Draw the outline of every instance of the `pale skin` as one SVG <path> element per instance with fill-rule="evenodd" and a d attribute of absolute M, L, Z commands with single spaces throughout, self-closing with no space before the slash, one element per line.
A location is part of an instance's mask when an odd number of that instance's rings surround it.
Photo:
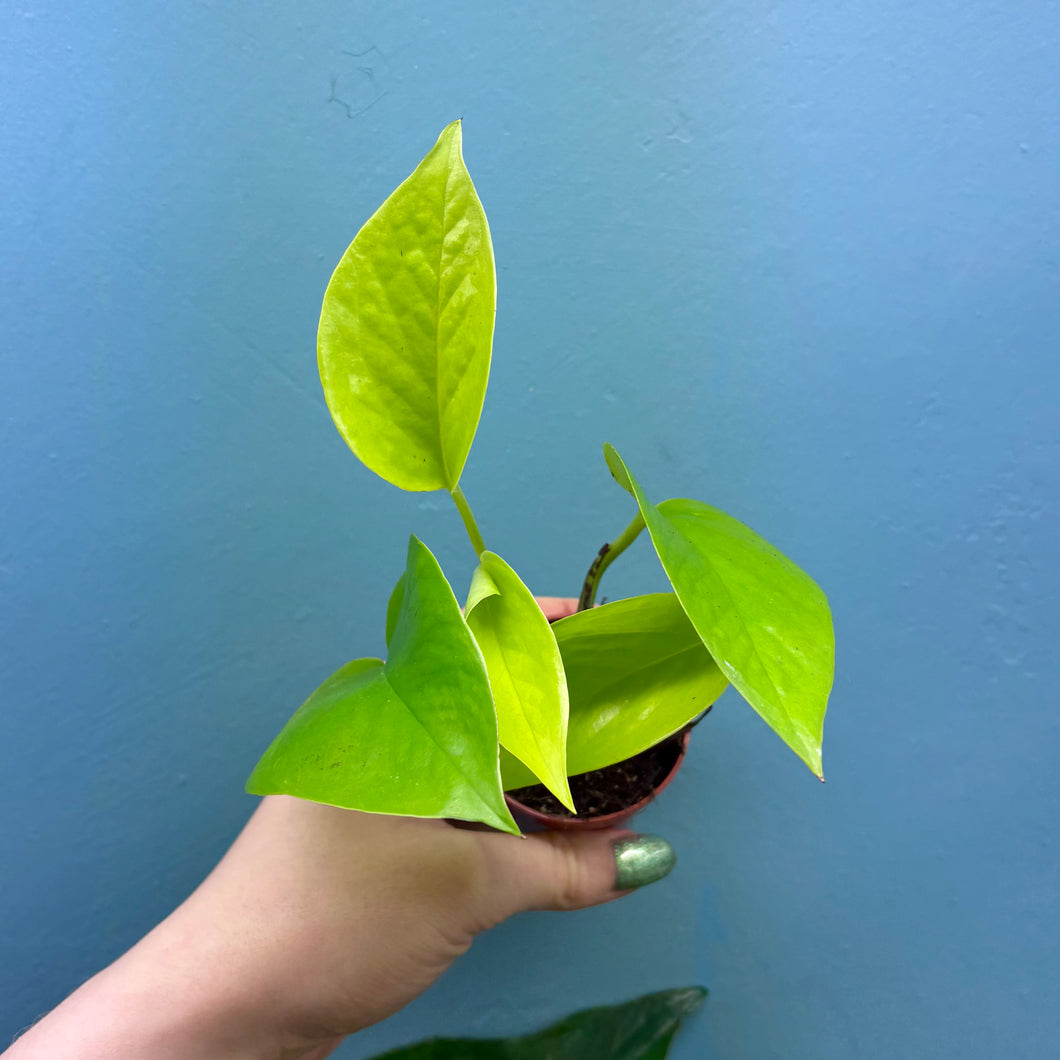
<path fill-rule="evenodd" d="M 432 820 L 367 814 L 281 796 L 264 798 L 224 858 L 186 901 L 122 957 L 83 985 L 3 1054 L 3 1060 L 314 1060 L 328 1056 L 345 1037 L 394 1013 L 426 989 L 470 945 L 475 936 L 522 910 L 576 910 L 616 899 L 614 842 L 632 833 L 613 829 L 592 833 L 542 833 L 524 838 Z M 549 618 L 573 612 L 575 601 L 541 598 Z"/>

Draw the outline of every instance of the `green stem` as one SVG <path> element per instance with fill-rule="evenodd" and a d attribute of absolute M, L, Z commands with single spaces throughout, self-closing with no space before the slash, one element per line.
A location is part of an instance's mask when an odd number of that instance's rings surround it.
<path fill-rule="evenodd" d="M 607 568 L 636 538 L 645 527 L 643 516 L 639 513 L 622 533 L 614 541 L 603 545 L 588 571 L 584 581 L 578 604 L 578 611 L 586 610 L 594 606 L 600 579 Z"/>
<path fill-rule="evenodd" d="M 467 500 L 459 486 L 455 485 L 450 492 L 460 514 L 477 557 L 485 550 L 485 544 Z"/>

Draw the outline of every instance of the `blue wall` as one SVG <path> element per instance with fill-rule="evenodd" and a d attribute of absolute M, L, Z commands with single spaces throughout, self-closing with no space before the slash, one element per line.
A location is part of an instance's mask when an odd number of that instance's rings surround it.
<path fill-rule="evenodd" d="M 485 938 L 429 995 L 339 1052 L 350 1059 L 429 1034 L 519 1031 L 578 1006 L 701 980 L 713 995 L 672 1054 L 679 1060 L 1044 1057 L 1053 1051 L 1060 1006 L 1058 491 L 1060 460 L 1060 5 L 1044 0 L 618 4 L 305 3 L 46 4 L 17 0 L 0 14 L 0 453 L 0 1037 L 8 1037 L 136 939 L 198 882 L 253 808 L 241 785 L 265 743 L 312 686 L 347 658 L 381 650 L 382 611 L 411 529 L 428 542 L 457 583 L 470 573 L 472 556 L 443 497 L 399 494 L 361 468 L 331 426 L 315 376 L 314 333 L 322 288 L 349 238 L 455 116 L 465 118 L 465 155 L 492 221 L 501 294 L 491 390 L 464 484 L 488 537 L 540 592 L 573 593 L 593 552 L 631 513 L 603 466 L 599 443 L 614 440 L 657 495 L 690 494 L 724 507 L 769 537 L 815 575 L 833 599 L 840 647 L 821 787 L 742 702 L 727 696 L 701 730 L 685 772 L 641 823 L 673 839 L 682 860 L 670 880 L 610 907 L 572 916 L 526 915 Z M 644 541 L 607 578 L 611 595 L 658 589 L 662 577 Z"/>

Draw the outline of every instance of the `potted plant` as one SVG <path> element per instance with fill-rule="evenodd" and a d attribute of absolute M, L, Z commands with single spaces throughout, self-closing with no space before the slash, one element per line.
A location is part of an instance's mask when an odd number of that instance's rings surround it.
<path fill-rule="evenodd" d="M 516 790 L 526 803 L 542 785 L 562 820 L 578 810 L 569 780 L 616 768 L 623 782 L 637 782 L 636 758 L 646 753 L 666 775 L 679 763 L 689 729 L 730 683 L 819 778 L 823 721 L 834 669 L 834 640 L 828 600 L 811 578 L 745 525 L 703 502 L 685 499 L 655 501 L 614 447 L 603 446 L 608 469 L 631 499 L 632 522 L 600 551 L 589 569 L 576 612 L 551 625 L 531 592 L 500 554 L 488 550 L 459 483 L 482 408 L 490 366 L 496 295 L 494 257 L 486 217 L 462 158 L 460 122 L 453 122 L 420 164 L 364 225 L 337 265 L 324 296 L 318 336 L 319 372 L 332 418 L 350 447 L 367 467 L 402 490 L 449 492 L 479 561 L 462 607 L 429 548 L 413 535 L 386 613 L 387 659 L 361 658 L 345 664 L 311 694 L 265 752 L 246 785 L 255 794 L 282 793 L 364 811 L 474 821 L 516 834 L 519 830 L 504 792 Z M 646 529 L 673 590 L 594 606 L 600 579 L 609 565 Z M 606 825 L 618 819 L 606 804 L 589 818 Z M 638 807 L 646 792 L 627 792 L 625 809 Z M 647 782 L 656 789 L 669 779 L 665 774 Z"/>

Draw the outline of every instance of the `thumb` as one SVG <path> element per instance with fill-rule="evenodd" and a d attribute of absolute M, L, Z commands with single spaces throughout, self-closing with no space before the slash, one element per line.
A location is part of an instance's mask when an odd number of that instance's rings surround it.
<path fill-rule="evenodd" d="M 675 865 L 675 852 L 666 840 L 654 835 L 638 835 L 627 830 L 608 829 L 594 832 L 568 832 L 554 831 L 531 834 L 522 839 L 495 835 L 489 853 L 495 875 L 491 895 L 498 907 L 494 911 L 497 921 L 524 910 L 574 910 L 604 903 L 666 876 Z"/>

